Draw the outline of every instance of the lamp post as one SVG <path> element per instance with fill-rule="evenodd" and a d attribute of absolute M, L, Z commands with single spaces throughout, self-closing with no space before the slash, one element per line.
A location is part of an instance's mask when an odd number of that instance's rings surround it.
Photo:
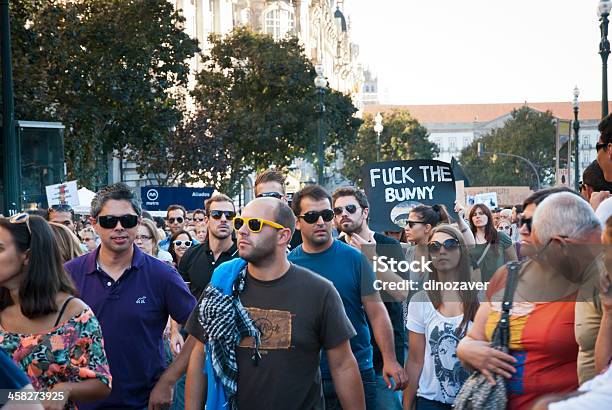
<path fill-rule="evenodd" d="M 541 185 L 539 175 L 536 167 L 531 161 L 524 157 L 518 155 L 499 152 L 496 153 L 484 151 L 484 143 L 477 143 L 477 154 L 480 159 L 486 154 L 490 154 L 494 156 L 503 156 L 515 158 L 519 159 L 527 163 L 531 168 L 536 176 L 537 184 L 536 190 L 540 190 Z"/>
<path fill-rule="evenodd" d="M 0 0 L 1 51 L 2 67 L 2 96 L 3 106 L 2 139 L 3 145 L 2 160 L 4 168 L 3 189 L 4 187 L 4 213 L 8 215 L 14 214 L 20 211 L 21 206 L 20 191 L 21 191 L 20 168 L 20 158 L 19 147 L 15 132 L 12 67 L 11 54 L 10 24 L 9 7 L 9 0 Z"/>
<path fill-rule="evenodd" d="M 574 171 L 575 175 L 574 182 L 574 188 L 579 192 L 579 183 L 580 179 L 579 170 L 579 134 L 580 124 L 578 119 L 579 109 L 579 104 L 578 100 L 579 94 L 579 90 L 577 86 L 573 89 L 573 104 L 574 120 L 573 127 L 575 139 L 574 154 L 575 159 L 574 164 Z"/>
<path fill-rule="evenodd" d="M 382 124 L 382 116 L 379 111 L 374 118 L 375 121 L 374 130 L 377 133 L 376 148 L 377 149 L 376 154 L 377 162 L 380 162 L 381 145 L 380 144 L 380 136 L 384 128 Z"/>
<path fill-rule="evenodd" d="M 323 123 L 323 118 L 325 111 L 324 96 L 328 81 L 323 75 L 323 69 L 321 65 L 316 65 L 316 71 L 317 75 L 315 78 L 314 83 L 318 93 L 319 101 L 316 107 L 316 110 L 318 114 L 318 156 L 317 181 L 319 185 L 323 185 L 324 179 L 324 146 Z"/>
<path fill-rule="evenodd" d="M 602 118 L 608 115 L 608 98 L 607 75 L 607 62 L 610 51 L 610 43 L 608 39 L 608 31 L 609 17 L 612 6 L 612 2 L 609 0 L 600 0 L 598 7 L 598 14 L 600 21 L 600 28 L 601 38 L 599 46 L 599 51 L 602 61 Z"/>

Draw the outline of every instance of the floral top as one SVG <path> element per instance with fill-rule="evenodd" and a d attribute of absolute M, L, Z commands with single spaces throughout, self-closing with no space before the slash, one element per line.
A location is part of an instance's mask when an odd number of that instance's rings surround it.
<path fill-rule="evenodd" d="M 96 378 L 111 388 L 112 380 L 106 355 L 104 350 L 102 332 L 98 321 L 91 310 L 88 308 L 46 333 L 33 334 L 29 335 L 7 332 L 0 325 L 0 346 L 28 376 L 34 388 L 38 391 L 47 391 L 57 383 L 66 382 L 76 382 Z M 75 408 L 74 403 L 69 403 L 68 408 Z"/>

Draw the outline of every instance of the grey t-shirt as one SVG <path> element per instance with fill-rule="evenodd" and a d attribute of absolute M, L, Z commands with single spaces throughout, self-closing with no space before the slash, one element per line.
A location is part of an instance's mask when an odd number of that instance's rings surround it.
<path fill-rule="evenodd" d="M 261 409 L 324 409 L 319 365 L 321 349 L 331 349 L 353 337 L 356 333 L 346 314 L 340 297 L 331 282 L 308 270 L 292 264 L 285 275 L 276 280 L 264 282 L 255 279 L 247 272 L 245 289 L 240 295 L 240 300 L 261 332 L 260 359 L 256 366 L 253 362 L 253 340 L 243 340 L 236 352 L 238 367 L 238 408 Z M 197 318 L 199 309 L 195 308 L 186 325 L 187 331 L 202 342 L 206 341 Z"/>

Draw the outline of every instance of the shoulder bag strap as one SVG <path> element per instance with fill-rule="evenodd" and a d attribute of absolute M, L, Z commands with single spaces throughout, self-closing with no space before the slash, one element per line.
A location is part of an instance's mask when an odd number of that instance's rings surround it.
<path fill-rule="evenodd" d="M 479 268 L 482 261 L 483 261 L 491 246 L 491 245 L 490 241 L 485 248 L 483 252 L 480 257 L 476 263 L 476 264 Z"/>
<path fill-rule="evenodd" d="M 64 302 L 60 310 L 55 323 L 54 326 L 55 328 L 59 323 L 61 318 L 69 302 L 74 298 L 73 296 L 69 296 Z"/>
<path fill-rule="evenodd" d="M 519 262 L 512 262 L 507 265 L 508 271 L 502 305 L 502 312 L 500 320 L 498 324 L 501 334 L 501 347 L 507 348 L 509 344 L 509 333 L 510 311 L 512 307 L 514 295 L 518 281 L 519 271 L 521 266 Z"/>

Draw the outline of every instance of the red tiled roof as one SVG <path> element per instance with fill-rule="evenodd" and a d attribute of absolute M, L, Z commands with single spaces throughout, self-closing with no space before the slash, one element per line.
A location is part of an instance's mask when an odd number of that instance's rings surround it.
<path fill-rule="evenodd" d="M 460 104 L 438 105 L 366 105 L 364 111 L 367 113 L 386 112 L 394 109 L 407 111 L 421 123 L 454 123 L 485 122 L 490 121 L 509 113 L 514 109 L 522 107 L 525 103 L 496 103 L 494 104 Z M 563 119 L 574 119 L 572 102 L 544 102 L 542 103 L 526 103 L 530 107 L 543 112 L 550 110 L 555 117 Z M 601 101 L 580 101 L 579 120 L 596 120 L 601 119 Z M 612 103 L 609 103 L 609 111 L 612 112 Z"/>

